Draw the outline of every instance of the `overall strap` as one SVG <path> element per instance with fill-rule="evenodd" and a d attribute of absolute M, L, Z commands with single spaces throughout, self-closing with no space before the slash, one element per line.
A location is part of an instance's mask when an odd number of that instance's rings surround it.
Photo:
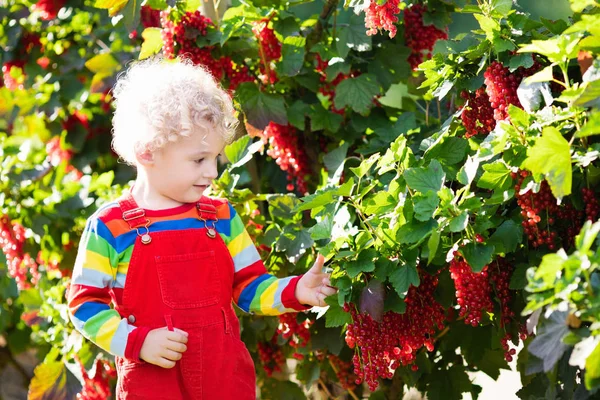
<path fill-rule="evenodd" d="M 213 202 L 210 198 L 206 196 L 202 196 L 198 202 L 196 203 L 196 207 L 198 211 L 199 216 L 201 220 L 211 220 L 218 221 L 217 214 L 217 209 Z"/>
<path fill-rule="evenodd" d="M 149 230 L 150 220 L 146 217 L 144 209 L 140 208 L 135 201 L 129 190 L 122 198 L 118 199 L 118 203 L 122 213 L 123 220 L 128 223 L 130 229 L 133 230 L 135 229 L 143 244 L 149 244 L 151 241 L 150 231 Z"/>
<path fill-rule="evenodd" d="M 124 196 L 117 200 L 122 213 L 123 220 L 127 222 L 131 230 L 141 227 L 139 226 L 144 226 L 150 222 L 148 218 L 145 215 L 145 211 L 138 206 L 130 192 L 128 191 Z"/>
<path fill-rule="evenodd" d="M 210 198 L 203 195 L 197 203 L 196 202 L 196 207 L 199 215 L 199 219 L 205 223 L 206 229 L 206 233 L 209 238 L 213 239 L 217 236 L 216 227 L 216 222 L 218 221 L 217 214 L 217 210 L 215 206 Z M 208 221 L 213 222 L 209 225 Z"/>

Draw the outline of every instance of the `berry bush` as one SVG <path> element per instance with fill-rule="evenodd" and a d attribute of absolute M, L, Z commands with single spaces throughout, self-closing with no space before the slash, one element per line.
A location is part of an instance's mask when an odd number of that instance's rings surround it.
<path fill-rule="evenodd" d="M 259 392 L 263 399 L 304 398 L 318 390 L 324 398 L 398 399 L 410 387 L 433 399 L 478 398 L 481 388 L 471 383 L 470 373 L 485 373 L 495 380 L 510 365 L 521 373 L 520 399 L 596 398 L 600 388 L 600 260 L 599 251 L 600 112 L 599 3 L 592 1 L 572 0 L 565 19 L 532 18 L 525 0 L 446 1 L 440 0 L 314 1 L 292 2 L 249 0 L 215 14 L 218 1 L 6 0 L 0 13 L 0 147 L 0 376 L 5 365 L 16 367 L 29 386 L 29 399 L 114 399 L 114 359 L 72 329 L 64 298 L 86 218 L 129 186 L 135 172 L 118 160 L 110 148 L 111 86 L 132 60 L 158 56 L 168 58 L 185 57 L 209 70 L 232 97 L 240 123 L 235 142 L 227 147 L 211 195 L 226 197 L 235 205 L 270 272 L 280 277 L 305 272 L 320 251 L 326 258 L 339 294 L 327 298 L 327 307 L 272 318 L 239 313 L 243 338 L 255 360 Z M 39 361 L 32 377 L 14 359 L 21 352 L 33 353 Z"/>

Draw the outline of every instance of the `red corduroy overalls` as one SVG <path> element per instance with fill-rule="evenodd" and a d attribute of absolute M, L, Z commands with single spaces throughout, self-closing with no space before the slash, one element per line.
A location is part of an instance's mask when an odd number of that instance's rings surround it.
<path fill-rule="evenodd" d="M 144 362 L 135 362 L 118 356 L 116 361 L 119 378 L 117 389 L 117 399 L 220 400 L 255 400 L 255 375 L 253 362 L 245 345 L 240 339 L 240 326 L 232 306 L 232 291 L 234 268 L 231 256 L 225 244 L 215 229 L 216 209 L 209 198 L 203 197 L 197 204 L 198 218 L 205 221 L 205 227 L 199 229 L 153 232 L 148 230 L 149 221 L 145 216 L 144 210 L 138 207 L 132 196 L 128 195 L 119 201 L 124 218 L 138 234 L 130 261 L 121 304 L 116 307 L 117 311 L 133 325 L 154 328 L 178 328 L 189 333 L 187 350 L 173 369 L 166 369 Z"/>

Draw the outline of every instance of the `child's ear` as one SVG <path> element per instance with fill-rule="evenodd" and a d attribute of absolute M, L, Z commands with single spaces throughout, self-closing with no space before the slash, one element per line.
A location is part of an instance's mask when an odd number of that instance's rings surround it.
<path fill-rule="evenodd" d="M 143 152 L 140 152 L 135 155 L 137 159 L 140 164 L 148 166 L 153 164 L 154 162 L 154 158 L 152 153 L 148 150 L 144 150 Z"/>

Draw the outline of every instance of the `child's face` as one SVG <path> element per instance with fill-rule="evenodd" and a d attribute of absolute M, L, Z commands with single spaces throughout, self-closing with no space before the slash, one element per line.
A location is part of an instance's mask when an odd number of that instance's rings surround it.
<path fill-rule="evenodd" d="M 153 191 L 164 198 L 180 203 L 187 203 L 196 202 L 214 179 L 218 178 L 217 159 L 225 144 L 221 136 L 214 130 L 196 129 L 190 136 L 182 138 L 176 142 L 168 144 L 153 154 L 153 161 L 146 170 L 149 183 Z"/>

